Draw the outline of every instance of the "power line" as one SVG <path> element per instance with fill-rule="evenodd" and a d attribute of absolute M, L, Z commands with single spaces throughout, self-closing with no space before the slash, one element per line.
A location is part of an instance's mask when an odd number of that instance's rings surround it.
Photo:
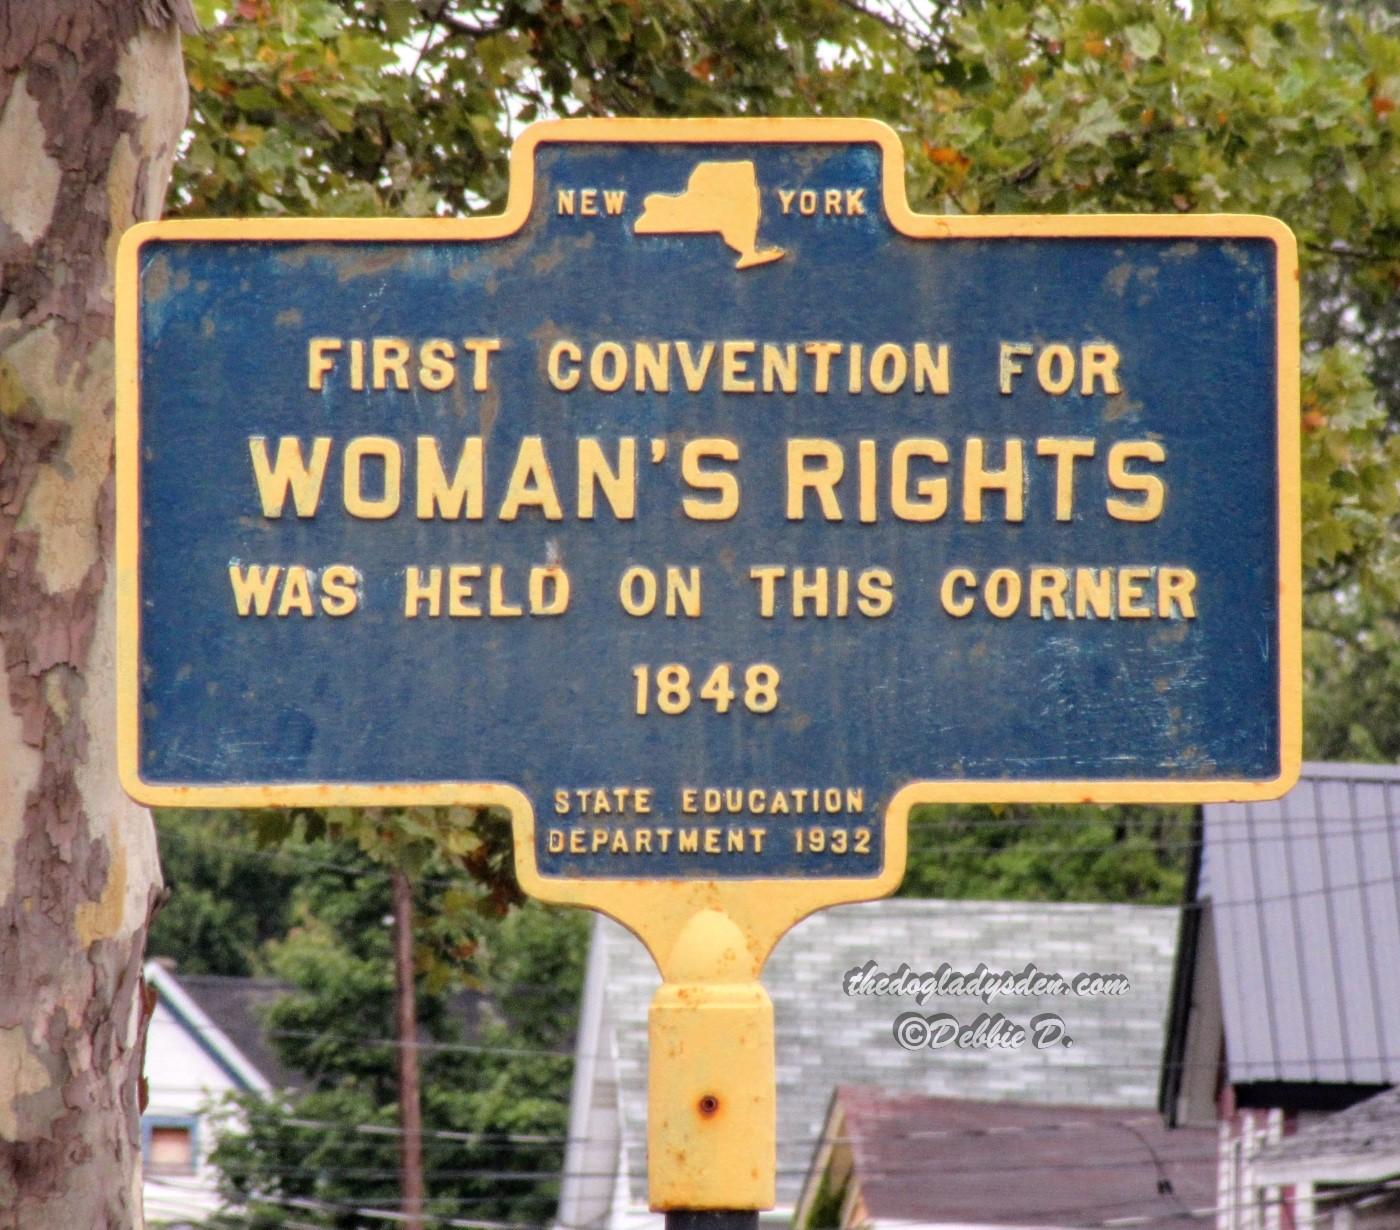
<path fill-rule="evenodd" d="M 1295 1227 L 1301 1228 L 1332 1220 L 1331 1210 L 1321 1211 L 1306 1219 L 1299 1217 L 1296 1198 L 1253 1194 L 1270 1190 L 1268 1186 L 1258 1186 L 1230 1201 L 1172 1212 L 1113 1218 L 1079 1223 L 1093 1230 L 1120 1230 L 1132 1226 L 1154 1225 L 1162 1222 L 1203 1221 L 1246 1208 L 1259 1211 L 1291 1207 Z M 353 1213 L 391 1222 L 404 1220 L 393 1208 L 403 1202 L 376 1204 L 363 1201 L 345 1202 L 261 1193 L 247 1198 L 242 1205 L 262 1204 L 320 1212 Z M 510 1222 L 455 1218 L 437 1212 L 425 1212 L 425 1219 L 430 1225 L 478 1230 L 598 1230 L 596 1226 L 554 1221 L 546 1223 Z M 1100 1212 L 1140 1203 L 1162 1193 L 1156 1192 L 1129 1200 L 1080 1204 L 1041 1213 L 1046 1217 Z M 1345 1189 L 1314 1194 L 1314 1204 L 1324 1204 L 1353 1195 L 1378 1190 L 1396 1190 L 1400 1183 L 1391 1181 L 1374 1184 L 1357 1184 Z M 464 1201 L 454 1198 L 429 1197 L 429 1204 L 460 1206 L 483 1201 Z M 303 1223 L 284 1222 L 289 1228 Z M 306 1230 L 322 1230 L 306 1224 Z"/>
<path fill-rule="evenodd" d="M 860 1172 L 862 1178 L 900 1179 L 944 1175 L 979 1176 L 1028 1172 L 1116 1169 L 1141 1159 L 1136 1150 L 1132 1157 L 1108 1160 L 1098 1157 L 1096 1161 L 1051 1162 L 1013 1166 L 961 1166 L 950 1168 L 931 1155 L 927 1164 L 905 1167 L 864 1168 Z M 1113 1121 L 1088 1121 L 991 1129 L 948 1129 L 906 1134 L 918 1138 L 947 1137 L 1012 1136 L 1022 1133 L 1060 1133 L 1117 1127 L 1135 1130 L 1135 1124 L 1156 1122 L 1152 1115 Z M 465 1177 L 489 1178 L 495 1181 L 507 1180 L 556 1181 L 567 1177 L 616 1179 L 616 1171 L 567 1171 L 530 1173 L 433 1170 L 436 1178 Z M 373 1177 L 393 1177 L 396 1171 L 346 1168 L 287 1167 L 259 1172 L 266 1174 L 287 1176 L 304 1173 Z M 1144 1143 L 1160 1178 L 1164 1168 L 1195 1162 L 1215 1162 L 1219 1155 L 1215 1147 L 1204 1153 L 1184 1153 L 1166 1157 L 1157 1156 L 1149 1141 Z M 1104 1226 L 1134 1224 L 1179 1218 L 1206 1216 L 1229 1205 L 1153 1217 L 1111 1220 L 1100 1223 Z M 1141 1197 L 1129 1200 L 1072 1206 L 1051 1211 L 1051 1215 L 1110 1209 L 1140 1203 Z M 330 1201 L 318 1202 L 328 1210 L 383 1212 L 365 1201 L 384 1198 L 368 1196 L 361 1198 L 352 1206 Z M 429 1201 L 441 1205 L 445 1202 L 457 1207 L 492 1202 L 496 1197 L 475 1198 L 441 1197 Z M 476 1222 L 448 1222 L 442 1224 L 468 1224 L 479 1227 L 507 1227 L 518 1230 L 530 1223 Z M 810 1175 L 810 1168 L 779 1168 L 780 1176 Z M 279 1205 L 287 1202 L 274 1197 L 260 1196 L 249 1198 Z M 850 1137 L 836 1137 L 830 1143 L 853 1143 Z M 634 1171 L 626 1176 L 634 1180 L 643 1177 Z M 1262 1201 L 1250 1199 L 1247 1203 L 1256 1207 Z M 884 1132 L 880 1139 L 899 1138 Z M 1361 1190 L 1370 1190 L 1372 1185 L 1365 1185 Z M 309 1207 L 292 1203 L 291 1207 Z"/>
<path fill-rule="evenodd" d="M 444 1042 L 440 1043 L 419 1042 L 411 1044 L 422 1050 L 495 1054 L 523 1057 L 538 1056 L 576 1062 L 576 1053 L 542 1048 L 515 1048 Z M 308 1040 L 346 1043 L 358 1048 L 392 1048 L 404 1045 L 395 1039 L 372 1037 L 367 1038 L 325 1031 L 269 1031 L 272 1036 L 289 1036 Z M 1088 1063 L 1056 1051 L 1025 1052 L 1025 1054 L 1039 1053 L 1067 1068 L 1081 1068 L 1123 1070 L 1141 1069 L 1154 1070 L 1163 1066 L 1159 1060 L 1149 1064 L 1115 1063 Z M 1400 1054 L 1352 1055 L 1308 1056 L 1307 1063 L 1313 1066 L 1351 1062 L 1387 1064 L 1400 1061 Z M 938 1003 L 949 1001 L 962 1004 L 979 1015 L 996 1011 L 992 1003 L 984 1003 L 979 997 L 939 996 Z M 912 1000 L 907 996 L 883 995 L 852 995 L 845 998 L 891 1008 Z M 1279 1065 L 1271 1060 L 1231 1061 L 1231 1071 L 1274 1071 Z M 184 1027 L 194 1032 L 213 1032 L 219 1030 L 217 1025 L 201 1026 L 191 1023 Z M 172 1092 L 201 1092 L 201 1087 L 159 1086 Z M 1114 1032 L 1111 1020 L 1106 1028 L 1093 1031 L 1099 1037 Z M 932 1010 L 934 1005 L 927 1001 L 917 1010 Z M 1213 1061 L 1194 1066 L 1217 1067 Z M 1137 1032 L 1130 1024 L 1124 1027 L 1131 1033 Z M 1089 1001 L 1070 998 L 1069 1003 Z M 1051 997 L 1059 1003 L 1062 997 Z"/>
<path fill-rule="evenodd" d="M 575 1052 L 545 1048 L 507 1047 L 472 1043 L 427 1041 L 401 1042 L 397 1039 L 378 1037 L 364 1038 L 327 1032 L 280 1029 L 264 1030 L 266 1036 L 319 1041 L 335 1041 L 352 1042 L 359 1046 L 397 1048 L 410 1045 L 413 1049 L 434 1052 L 454 1052 L 499 1055 L 518 1057 L 545 1057 L 573 1062 L 576 1058 Z"/>
<path fill-rule="evenodd" d="M 478 1043 L 426 1040 L 404 1043 L 394 1038 L 345 1034 L 329 1031 L 265 1028 L 260 1032 L 263 1037 L 296 1039 L 315 1042 L 337 1042 L 350 1044 L 358 1048 L 398 1048 L 406 1045 L 422 1051 L 435 1052 L 498 1055 L 514 1057 L 539 1057 L 574 1062 L 577 1057 L 574 1051 L 550 1048 L 514 1047 Z M 205 1025 L 183 1020 L 179 1026 L 192 1033 L 215 1034 L 227 1034 L 225 1030 L 215 1022 Z"/>
<path fill-rule="evenodd" d="M 1144 1150 L 1135 1149 L 1130 1153 L 1106 1159 L 1096 1154 L 1096 1160 L 1052 1161 L 999 1164 L 949 1166 L 933 1155 L 916 1164 L 897 1166 L 868 1166 L 861 1169 L 864 1178 L 903 1179 L 935 1175 L 973 1177 L 1020 1174 L 1117 1170 L 1144 1162 Z M 620 1172 L 637 1181 L 646 1176 L 641 1168 L 622 1172 L 616 1169 L 519 1171 L 497 1168 L 428 1168 L 428 1176 L 440 1179 L 470 1179 L 499 1183 L 506 1182 L 553 1183 L 567 1179 L 614 1179 Z M 302 1176 L 318 1175 L 368 1179 L 396 1179 L 399 1172 L 395 1166 L 330 1166 L 308 1165 L 249 1166 L 245 1170 L 255 1175 Z M 1219 1154 L 1213 1144 L 1209 1150 L 1167 1154 L 1161 1161 L 1167 1166 L 1214 1162 Z M 810 1166 L 777 1166 L 777 1177 L 800 1177 L 809 1174 Z"/>
<path fill-rule="evenodd" d="M 1187 911 L 1215 908 L 1235 908 L 1338 894 L 1372 887 L 1393 886 L 1400 882 L 1400 868 L 1386 875 L 1306 889 L 1295 889 L 1284 892 L 1232 898 L 1209 895 L 1195 901 L 1160 906 L 1132 906 L 1137 908 L 1176 909 Z M 901 903 L 917 900 L 937 901 L 938 905 L 971 907 L 982 917 L 1000 913 L 1022 917 L 1028 909 L 1047 907 L 1068 907 L 1079 906 L 1085 909 L 1104 909 L 1116 906 L 1130 906 L 1134 903 L 1053 901 L 990 902 L 949 898 L 929 899 L 894 897 L 890 901 Z M 897 907 L 888 909 L 881 907 L 881 917 L 915 919 L 928 922 L 932 911 L 900 913 Z M 856 910 L 871 907 L 869 902 L 830 907 L 834 910 Z"/>
<path fill-rule="evenodd" d="M 881 1131 L 880 1138 L 885 1141 L 998 1140 L 1021 1136 L 1049 1136 L 1115 1129 L 1136 1133 L 1139 1126 L 1152 1126 L 1160 1122 L 1155 1115 L 1142 1115 L 1131 1118 L 1094 1120 L 1078 1120 L 1049 1124 L 1012 1125 L 983 1128 L 924 1129 L 900 1132 Z M 427 1141 L 444 1141 L 456 1143 L 504 1143 L 549 1144 L 556 1147 L 571 1144 L 616 1143 L 616 1138 L 563 1135 L 462 1132 L 439 1129 L 424 1129 L 421 1135 Z M 278 1120 L 278 1126 L 340 1135 L 360 1134 L 377 1138 L 363 1143 L 393 1147 L 405 1134 L 402 1129 L 388 1125 L 344 1123 L 295 1116 Z M 779 1137 L 778 1147 L 789 1149 L 810 1147 L 826 1139 L 835 1144 L 856 1144 L 854 1137 Z M 1034 1108 L 1037 1103 L 1014 1103 L 1018 1106 Z"/>
<path fill-rule="evenodd" d="M 250 1197 L 243 1204 L 266 1204 L 308 1212 L 349 1213 L 360 1217 L 401 1224 L 411 1220 L 409 1215 L 389 1210 L 372 1208 L 359 1204 L 291 1196 L 274 1197 L 263 1192 Z M 466 1230 L 550 1230 L 544 1224 L 461 1219 L 451 1218 L 431 1213 L 425 1210 L 420 1219 L 430 1224 L 446 1227 L 460 1227 Z"/>
<path fill-rule="evenodd" d="M 418 1135 L 428 1138 L 471 1144 L 498 1144 L 565 1145 L 576 1142 L 584 1143 L 596 1138 L 561 1135 L 453 1131 L 441 1129 L 424 1129 Z M 411 1134 L 398 1127 L 374 1124 L 340 1124 L 330 1121 L 297 1117 L 281 1119 L 281 1125 L 308 1130 L 336 1130 L 379 1136 L 389 1136 L 398 1139 Z"/>
<path fill-rule="evenodd" d="M 1210 825 L 1241 823 L 1252 830 L 1243 834 L 1172 841 L 1150 841 L 1145 848 L 1159 854 L 1193 851 L 1204 844 L 1212 846 L 1296 840 L 1300 836 L 1323 835 L 1318 825 L 1305 834 L 1287 829 L 1301 830 L 1302 823 L 1287 824 L 1280 818 L 1241 818 L 1237 821 L 1212 821 Z M 1096 845 L 1011 843 L 1003 845 L 961 843 L 955 839 L 961 834 L 954 831 L 948 844 L 950 853 L 993 856 L 1003 854 L 1073 857 L 1139 852 L 1125 841 Z M 352 876 L 388 876 L 388 869 L 371 864 L 363 866 L 336 862 L 287 850 L 253 850 L 234 843 L 175 831 L 176 839 L 216 847 L 234 857 L 295 862 Z M 1400 815 L 1379 814 L 1356 818 L 1345 831 L 1358 836 L 1380 836 L 1400 825 Z M 955 821 L 955 825 L 984 825 L 1012 831 L 1037 826 L 1056 827 L 1058 822 L 1033 819 L 968 818 Z M 448 886 L 479 882 L 464 872 L 461 876 L 424 876 L 414 882 L 430 886 Z M 910 833 L 923 833 L 955 826 L 939 818 L 910 820 Z M 1125 826 L 1132 835 L 1139 836 L 1156 823 Z M 674 821 L 673 827 L 702 826 L 707 818 L 696 817 L 693 825 L 688 821 Z M 1252 831 L 1267 823 L 1281 829 L 1274 834 Z M 796 829 L 823 826 L 784 822 L 784 826 Z M 867 822 L 874 827 L 883 822 L 879 817 Z M 723 817 L 711 817 L 711 821 L 722 821 Z"/>

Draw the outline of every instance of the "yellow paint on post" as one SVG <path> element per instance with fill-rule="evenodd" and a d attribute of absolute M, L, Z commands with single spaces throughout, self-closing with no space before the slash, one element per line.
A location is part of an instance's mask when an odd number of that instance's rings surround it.
<path fill-rule="evenodd" d="M 668 979 L 653 998 L 649 1013 L 648 1172 L 649 1200 L 653 1210 L 759 1209 L 772 1207 L 775 1197 L 776 1143 L 776 1105 L 773 1010 L 770 998 L 751 973 L 755 961 L 746 935 L 724 912 L 708 908 L 693 915 L 679 932 L 667 958 Z"/>
<path fill-rule="evenodd" d="M 649 1204 L 653 1210 L 767 1209 L 775 1203 L 776 1115 L 773 1008 L 766 991 L 755 980 L 744 983 L 665 983 L 655 994 L 649 1012 L 648 1153 Z"/>

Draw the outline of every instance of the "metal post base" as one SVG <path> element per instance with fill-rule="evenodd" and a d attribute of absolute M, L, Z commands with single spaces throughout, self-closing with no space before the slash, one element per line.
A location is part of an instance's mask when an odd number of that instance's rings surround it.
<path fill-rule="evenodd" d="M 730 1211 L 726 1210 L 707 1211 L 701 1210 L 668 1210 L 665 1214 L 665 1230 L 758 1230 L 759 1213 L 755 1210 Z"/>

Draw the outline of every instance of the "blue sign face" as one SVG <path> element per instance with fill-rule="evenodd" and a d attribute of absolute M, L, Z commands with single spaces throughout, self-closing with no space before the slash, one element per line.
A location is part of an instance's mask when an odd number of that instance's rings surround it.
<path fill-rule="evenodd" d="M 926 798 L 1183 799 L 1278 793 L 1296 762 L 1296 559 L 1291 442 L 1278 424 L 1294 393 L 1290 236 L 1262 219 L 929 219 L 885 197 L 898 149 L 861 127 L 864 139 L 576 140 L 554 127 L 521 152 L 510 212 L 487 222 L 164 224 L 129 239 L 123 480 L 128 788 L 151 801 L 232 803 L 385 799 L 483 801 L 482 782 L 516 786 L 534 807 L 534 856 L 543 878 L 877 877 L 884 865 L 886 812 Z"/>

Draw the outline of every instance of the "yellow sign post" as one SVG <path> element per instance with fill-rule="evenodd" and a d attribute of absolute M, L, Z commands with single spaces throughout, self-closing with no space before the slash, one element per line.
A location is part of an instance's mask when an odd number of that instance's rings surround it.
<path fill-rule="evenodd" d="M 776 1101 L 773 1008 L 758 978 L 764 963 L 781 936 L 804 916 L 834 904 L 877 898 L 897 889 L 904 873 L 907 801 L 892 799 L 889 814 L 900 818 L 887 826 L 885 865 L 871 880 L 662 880 L 624 884 L 593 880 L 562 881 L 539 875 L 534 826 L 529 808 L 514 813 L 531 819 L 515 828 L 516 867 L 524 891 L 543 900 L 590 908 L 611 916 L 637 935 L 648 948 L 663 978 L 649 1011 L 648 1176 L 650 1203 L 655 1210 L 761 1210 L 774 1206 L 776 1161 Z"/>

